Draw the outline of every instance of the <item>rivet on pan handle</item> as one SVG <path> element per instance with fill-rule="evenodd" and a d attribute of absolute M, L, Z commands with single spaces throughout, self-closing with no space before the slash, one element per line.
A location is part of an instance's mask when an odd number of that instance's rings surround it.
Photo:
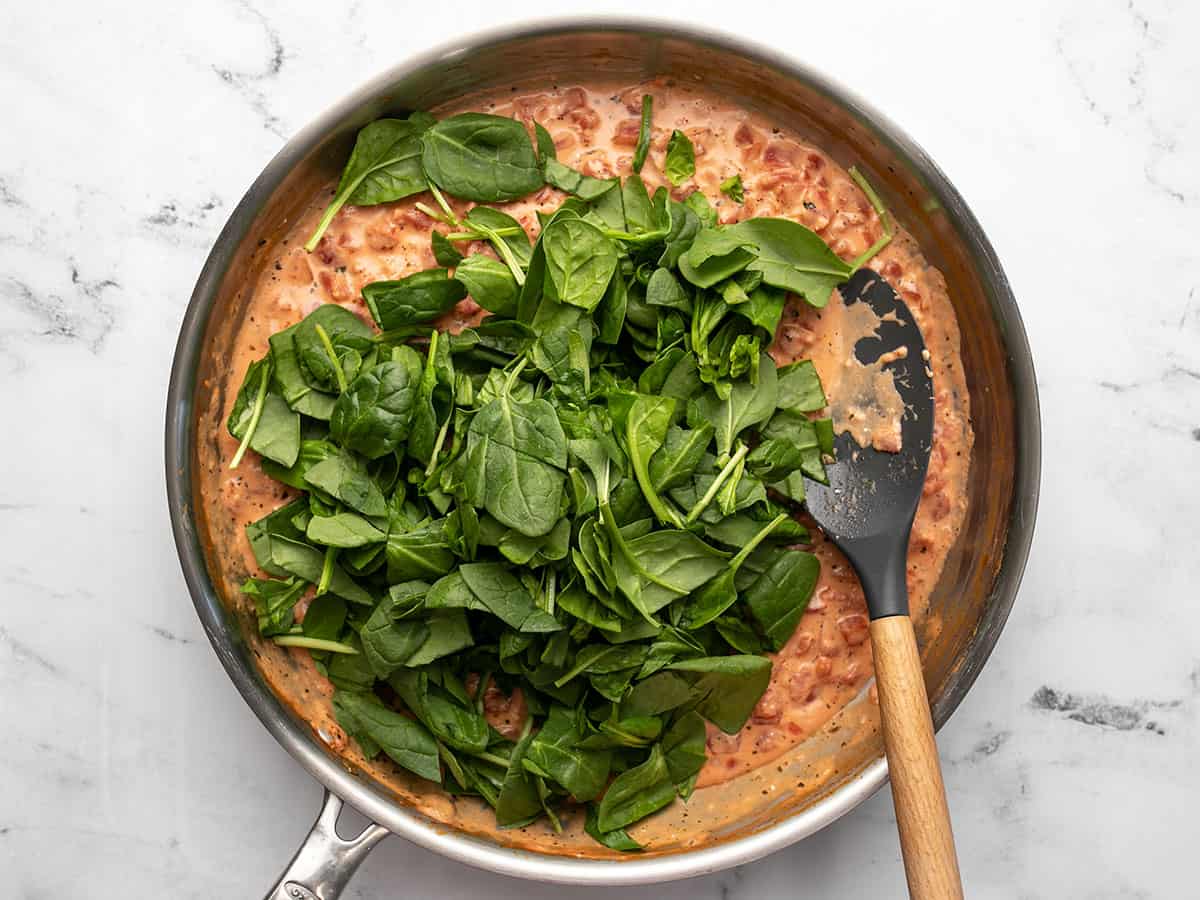
<path fill-rule="evenodd" d="M 336 827 L 343 800 L 326 790 L 322 809 L 304 842 L 264 900 L 336 900 L 369 852 L 391 832 L 373 822 L 354 838 L 344 839 L 338 835 Z"/>

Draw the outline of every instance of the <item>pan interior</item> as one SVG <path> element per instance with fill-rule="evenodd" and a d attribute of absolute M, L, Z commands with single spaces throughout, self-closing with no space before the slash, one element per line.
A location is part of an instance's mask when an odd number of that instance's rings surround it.
<path fill-rule="evenodd" d="M 189 376 L 180 464 L 187 508 L 172 511 L 192 528 L 221 607 L 206 624 L 230 672 L 237 670 L 259 695 L 270 684 L 274 716 L 296 744 L 304 742 L 303 762 L 328 785 L 345 788 L 347 770 L 366 795 L 395 810 L 389 828 L 402 818 L 418 825 L 445 819 L 448 800 L 438 789 L 385 764 L 331 751 L 308 724 L 314 702 L 328 690 L 285 650 L 258 640 L 253 616 L 237 596 L 243 571 L 217 555 L 229 525 L 210 516 L 200 497 L 217 476 L 215 435 L 222 427 L 227 351 L 250 302 L 249 288 L 272 259 L 290 223 L 338 173 L 359 126 L 381 115 L 431 107 L 502 85 L 528 88 L 592 78 L 633 82 L 658 75 L 695 82 L 772 117 L 830 153 L 841 165 L 857 164 L 946 279 L 962 334 L 962 349 L 976 437 L 964 527 L 933 596 L 922 653 L 936 723 L 946 720 L 982 666 L 1010 607 L 1024 553 L 1024 542 L 1006 572 L 1006 545 L 1013 516 L 1033 516 L 1029 461 L 1018 454 L 1021 440 L 1036 442 L 1036 399 L 1019 421 L 1014 391 L 1033 388 L 1013 372 L 1008 343 L 1024 341 L 1003 277 L 960 199 L 922 155 L 831 88 L 718 42 L 648 29 L 556 29 L 498 39 L 392 74 L 297 138 L 256 184 L 222 236 L 192 304 L 203 322 L 195 336 L 195 368 Z M 735 781 L 698 792 L 689 803 L 666 810 L 663 832 L 675 834 L 660 852 L 673 855 L 754 834 L 802 817 L 806 830 L 793 829 L 791 840 L 837 817 L 882 783 L 882 749 L 875 707 L 863 696 L 842 711 L 810 743 Z M 460 829 L 494 845 L 528 846 L 527 833 L 495 831 L 488 816 L 461 810 Z M 536 834 L 540 852 L 603 856 L 606 850 L 546 832 Z M 785 781 L 799 787 L 785 792 L 772 787 Z M 724 810 L 744 810 L 732 820 Z"/>

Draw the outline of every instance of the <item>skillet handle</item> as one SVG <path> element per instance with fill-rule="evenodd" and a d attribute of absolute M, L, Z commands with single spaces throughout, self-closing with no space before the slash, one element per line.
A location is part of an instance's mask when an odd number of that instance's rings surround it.
<path fill-rule="evenodd" d="M 391 833 L 379 824 L 372 823 L 354 838 L 344 839 L 337 834 L 336 823 L 344 802 L 326 789 L 322 810 L 303 843 L 265 900 L 336 900 L 372 848 Z"/>

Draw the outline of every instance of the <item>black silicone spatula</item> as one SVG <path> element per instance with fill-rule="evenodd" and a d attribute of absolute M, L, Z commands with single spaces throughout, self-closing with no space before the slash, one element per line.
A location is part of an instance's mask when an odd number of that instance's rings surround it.
<path fill-rule="evenodd" d="M 862 269 L 840 290 L 845 304 L 867 303 L 883 321 L 875 337 L 860 340 L 853 351 L 861 363 L 872 364 L 883 354 L 905 347 L 908 354 L 883 365 L 892 374 L 905 408 L 902 420 L 902 450 L 896 454 L 860 447 L 848 433 L 835 439 L 836 462 L 828 467 L 829 486 L 807 483 L 807 507 L 822 529 L 853 563 L 863 587 L 871 619 L 870 631 L 880 709 L 895 809 L 910 895 L 921 900 L 961 898 L 962 888 L 926 691 L 908 607 L 906 560 L 910 532 L 921 495 L 932 443 L 934 400 L 924 341 L 909 309 L 879 275 Z"/>

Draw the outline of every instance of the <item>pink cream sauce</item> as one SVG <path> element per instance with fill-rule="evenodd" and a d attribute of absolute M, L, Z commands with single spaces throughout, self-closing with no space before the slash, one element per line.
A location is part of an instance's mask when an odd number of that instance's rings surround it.
<path fill-rule="evenodd" d="M 696 88 L 654 83 L 634 86 L 567 87 L 536 93 L 485 97 L 434 112 L 442 114 L 474 109 L 543 123 L 553 135 L 560 160 L 596 178 L 628 174 L 637 133 L 640 97 L 647 90 L 654 95 L 654 132 L 650 154 L 642 174 L 650 189 L 667 183 L 660 170 L 673 128 L 685 130 L 696 148 L 696 176 L 671 193 L 680 199 L 699 188 L 713 201 L 723 224 L 755 216 L 786 216 L 815 230 L 845 260 L 859 255 L 881 235 L 882 225 L 864 194 L 831 158 L 751 113 Z M 748 724 L 735 736 L 709 729 L 709 759 L 699 778 L 700 787 L 715 785 L 764 765 L 819 732 L 840 709 L 869 687 L 872 669 L 867 613 L 859 582 L 843 556 L 817 533 L 814 549 L 823 563 L 815 593 L 794 635 L 775 657 L 771 683 Z M 435 265 L 428 238 L 432 229 L 446 230 L 414 207 L 415 200 L 432 201 L 428 195 L 377 207 L 346 208 L 338 215 L 313 254 L 301 249 L 329 197 L 317 196 L 278 246 L 278 258 L 260 276 L 227 373 L 226 403 L 231 405 L 248 363 L 264 354 L 269 334 L 294 323 L 322 303 L 337 302 L 370 321 L 359 291 L 369 281 L 398 278 Z M 930 351 L 936 406 L 933 453 L 909 551 L 908 584 L 914 615 L 920 619 L 963 520 L 972 437 L 957 325 L 940 272 L 927 265 L 914 241 L 902 231 L 869 265 L 888 280 L 913 311 Z M 837 432 L 849 431 L 860 444 L 898 450 L 900 399 L 881 362 L 865 367 L 852 356 L 855 343 L 878 328 L 879 320 L 862 303 L 847 308 L 836 295 L 823 311 L 792 298 L 771 351 L 780 364 L 804 358 L 813 360 L 822 378 Z M 229 524 L 230 546 L 221 548 L 240 576 L 257 568 L 241 527 L 281 504 L 292 492 L 266 477 L 252 460 L 232 473 L 223 468 L 217 490 L 204 498 L 212 520 Z M 327 683 L 311 690 L 311 720 L 320 735 L 349 758 L 353 751 L 329 714 Z M 564 195 L 548 187 L 528 199 L 498 206 L 517 218 L 533 238 L 539 229 L 535 212 L 555 209 Z M 489 696 L 487 705 L 498 726 L 520 720 L 520 699 Z M 468 297 L 447 317 L 443 327 L 455 330 L 480 320 L 482 310 Z M 740 172 L 746 190 L 741 206 L 718 193 L 721 180 Z M 235 443 L 222 429 L 217 452 L 224 467 L 235 450 Z M 446 821 L 454 816 L 432 801 L 426 811 Z M 310 669 L 306 650 L 290 651 Z M 462 251 L 492 253 L 483 243 Z M 461 215 L 472 204 L 451 201 Z"/>

